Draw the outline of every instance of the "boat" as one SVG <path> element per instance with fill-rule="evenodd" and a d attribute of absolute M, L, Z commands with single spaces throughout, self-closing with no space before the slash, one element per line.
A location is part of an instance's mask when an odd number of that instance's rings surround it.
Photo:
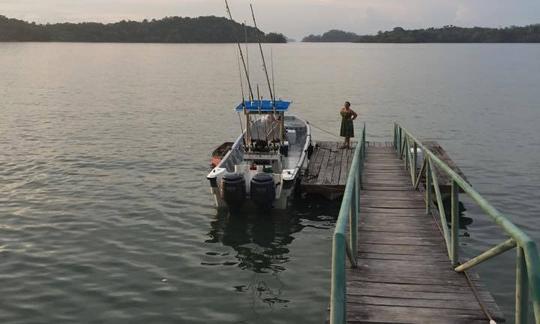
<path fill-rule="evenodd" d="M 221 208 L 238 209 L 250 204 L 262 208 L 285 209 L 289 207 L 295 193 L 299 188 L 301 174 L 306 169 L 309 158 L 313 150 L 311 139 L 311 128 L 308 122 L 296 116 L 285 114 L 289 109 L 291 102 L 280 100 L 261 100 L 244 101 L 235 108 L 236 112 L 244 114 L 245 125 L 240 135 L 218 164 L 207 176 L 216 207 Z"/>
<path fill-rule="evenodd" d="M 258 43 L 269 92 L 270 99 L 262 99 L 257 85 L 257 97 L 255 97 L 243 51 L 238 40 L 237 45 L 239 57 L 240 86 L 242 97 L 241 103 L 234 109 L 240 116 L 241 133 L 232 146 L 207 176 L 216 207 L 220 208 L 239 209 L 247 203 L 263 208 L 285 209 L 289 206 L 295 192 L 299 187 L 300 177 L 306 167 L 313 148 L 311 144 L 311 128 L 309 123 L 298 117 L 284 114 L 290 109 L 291 101 L 276 100 L 272 59 L 272 75 L 270 79 L 263 49 L 259 38 Z M 242 69 L 245 75 L 249 98 L 245 100 Z M 233 18 L 227 0 L 224 1 L 231 22 Z M 252 5 L 250 4 L 254 27 L 258 29 Z M 244 117 L 243 123 L 241 113 Z"/>

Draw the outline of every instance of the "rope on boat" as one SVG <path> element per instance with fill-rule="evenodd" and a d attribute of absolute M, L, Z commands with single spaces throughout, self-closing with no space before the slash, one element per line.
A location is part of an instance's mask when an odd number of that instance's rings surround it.
<path fill-rule="evenodd" d="M 332 136 L 337 138 L 341 138 L 340 136 L 336 135 L 335 134 L 320 127 L 316 125 L 311 122 L 309 122 L 309 126 L 310 125 L 315 128 Z"/>

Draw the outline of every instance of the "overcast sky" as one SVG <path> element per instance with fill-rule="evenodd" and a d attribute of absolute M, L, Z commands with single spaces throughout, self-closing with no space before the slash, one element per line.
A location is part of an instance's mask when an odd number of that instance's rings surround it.
<path fill-rule="evenodd" d="M 331 29 L 340 29 L 365 34 L 391 29 L 396 26 L 407 28 L 417 28 L 448 25 L 497 27 L 502 26 L 540 23 L 540 0 L 250 0 L 229 0 L 236 21 L 249 21 L 249 2 L 253 3 L 256 11 L 259 27 L 266 32 L 273 31 L 281 32 L 292 38 L 300 39 L 311 33 L 318 34 Z M 0 0 L 0 14 L 10 17 L 39 22 L 73 22 L 88 21 L 111 22 L 124 19 L 140 20 L 170 16 L 194 16 L 208 15 L 225 16 L 224 4 L 222 0 Z"/>

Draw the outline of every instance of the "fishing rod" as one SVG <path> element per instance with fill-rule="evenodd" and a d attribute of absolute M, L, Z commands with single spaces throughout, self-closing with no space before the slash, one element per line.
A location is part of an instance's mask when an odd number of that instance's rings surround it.
<path fill-rule="evenodd" d="M 248 38 L 247 25 L 245 21 L 244 20 L 243 28 L 244 26 L 245 46 L 246 58 L 247 70 L 248 75 L 250 72 L 250 64 L 249 57 L 248 42 Z"/>
<path fill-rule="evenodd" d="M 237 34 L 235 33 L 237 41 L 237 45 L 238 49 L 242 62 L 247 81 L 248 87 L 249 88 L 250 100 L 253 100 L 254 97 L 249 76 L 249 74 L 246 66 L 246 62 L 244 58 L 243 52 L 241 48 L 239 38 Z M 227 0 L 225 0 L 226 9 L 230 19 L 234 24 L 234 21 L 230 10 L 229 5 Z"/>
<path fill-rule="evenodd" d="M 240 80 L 241 89 L 242 101 L 242 106 L 245 113 L 246 106 L 245 108 L 245 100 L 243 83 L 241 69 L 240 62 L 240 58 L 238 58 L 238 68 Z M 246 144 L 246 139 L 244 135 L 244 133 L 241 116 L 240 117 L 240 112 L 237 112 L 240 124 L 241 131 L 244 147 Z M 246 136 L 247 134 L 247 128 L 246 130 Z"/>
<path fill-rule="evenodd" d="M 257 36 L 258 42 L 259 47 L 262 59 L 263 65 L 264 70 L 269 90 L 271 99 L 272 99 L 273 104 L 275 104 L 275 98 L 272 89 L 269 76 L 268 73 L 263 49 L 261 43 L 260 36 Z M 253 6 L 254 5 L 250 4 L 251 11 L 254 24 L 255 27 L 258 31 L 258 29 L 254 12 Z"/>

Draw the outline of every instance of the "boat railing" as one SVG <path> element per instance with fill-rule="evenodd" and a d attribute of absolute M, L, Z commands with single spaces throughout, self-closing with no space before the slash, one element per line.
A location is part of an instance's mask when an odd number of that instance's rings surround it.
<path fill-rule="evenodd" d="M 367 150 L 366 149 L 366 127 L 364 123 L 362 130 L 361 140 L 357 143 L 348 176 L 340 211 L 337 219 L 333 236 L 332 261 L 331 296 L 330 309 L 330 323 L 345 323 L 346 305 L 346 254 L 352 267 L 357 267 L 357 244 L 358 221 L 360 202 L 360 192 L 362 184 L 362 172 Z"/>
<path fill-rule="evenodd" d="M 243 142 L 245 131 L 236 139 L 231 148 L 223 157 L 221 161 L 216 168 L 222 168 L 226 169 L 230 172 L 234 172 L 234 166 L 239 163 L 243 160 L 244 153 Z"/>
<path fill-rule="evenodd" d="M 311 144 L 312 146 L 311 129 L 311 125 L 306 121 L 302 121 L 305 123 L 306 129 L 306 140 L 304 146 L 303 146 L 299 161 L 295 167 L 295 172 L 297 172 L 301 169 L 308 154 L 308 149 Z"/>
<path fill-rule="evenodd" d="M 438 211 L 440 218 L 439 225 L 441 226 L 449 258 L 456 272 L 464 272 L 485 261 L 493 258 L 511 249 L 516 248 L 515 317 L 515 323 L 527 323 L 529 318 L 529 306 L 532 302 L 535 323 L 540 323 L 540 260 L 536 244 L 532 239 L 485 199 L 464 179 L 409 132 L 398 124 L 394 123 L 394 146 L 400 158 L 404 160 L 406 168 L 410 174 L 413 185 L 417 190 L 423 178 L 425 191 L 426 213 L 430 213 L 431 210 Z M 459 260 L 459 196 L 460 190 L 479 206 L 489 219 L 497 224 L 509 238 L 477 256 L 462 263 Z M 435 168 L 440 172 L 445 174 L 451 182 L 451 208 L 450 227 L 447 221 L 437 174 Z M 353 192 L 358 186 L 349 179 L 347 185 L 346 192 Z M 343 201 L 342 208 L 351 210 L 350 196 L 348 201 Z M 421 168 L 418 164 L 418 152 L 424 156 Z M 339 232 L 343 231 L 344 221 L 340 212 L 340 227 Z M 336 233 L 334 239 L 334 253 L 336 253 Z M 358 170 L 351 169 L 350 174 L 357 174 Z M 339 278 L 336 283 L 343 284 L 343 278 Z M 357 198 L 353 198 L 355 203 L 353 208 L 357 208 Z M 360 169 L 358 164 L 352 166 Z M 335 321 L 331 323 L 343 323 Z"/>

